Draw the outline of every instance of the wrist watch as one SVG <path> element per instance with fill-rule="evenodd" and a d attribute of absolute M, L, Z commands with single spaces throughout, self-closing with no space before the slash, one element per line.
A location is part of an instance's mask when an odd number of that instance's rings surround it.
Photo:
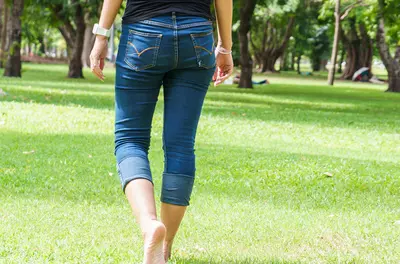
<path fill-rule="evenodd" d="M 99 26 L 100 25 L 96 23 L 93 28 L 93 29 L 92 33 L 96 35 L 102 35 L 100 36 L 110 37 L 110 30 L 108 29 L 103 28 Z"/>

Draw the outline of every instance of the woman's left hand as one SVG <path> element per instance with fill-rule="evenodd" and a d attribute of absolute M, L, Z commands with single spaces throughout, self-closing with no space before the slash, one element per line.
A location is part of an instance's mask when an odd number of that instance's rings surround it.
<path fill-rule="evenodd" d="M 232 55 L 233 54 L 223 54 L 219 52 L 220 48 L 221 47 L 217 47 L 215 51 L 216 61 L 216 70 L 213 77 L 214 85 L 215 86 L 217 86 L 225 81 L 232 74 L 234 66 Z"/>

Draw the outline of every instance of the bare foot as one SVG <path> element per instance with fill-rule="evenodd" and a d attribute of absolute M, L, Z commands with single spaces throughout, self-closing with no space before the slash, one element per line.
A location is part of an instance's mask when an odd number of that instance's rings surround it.
<path fill-rule="evenodd" d="M 164 244 L 163 249 L 165 262 L 169 262 L 168 261 L 171 257 L 172 242 L 168 242 L 164 241 Z"/>
<path fill-rule="evenodd" d="M 152 220 L 144 235 L 144 260 L 143 264 L 165 264 L 163 252 L 163 242 L 165 237 L 166 231 L 164 224 L 156 220 Z"/>

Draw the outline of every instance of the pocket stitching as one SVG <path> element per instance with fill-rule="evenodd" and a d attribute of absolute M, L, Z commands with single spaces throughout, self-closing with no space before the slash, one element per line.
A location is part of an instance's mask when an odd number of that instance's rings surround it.
<path fill-rule="evenodd" d="M 139 57 L 145 52 L 148 50 L 153 49 L 157 49 L 157 47 L 149 47 L 145 49 L 140 52 L 139 52 L 137 48 L 132 42 L 128 41 L 128 45 L 129 44 L 135 49 L 136 53 L 138 56 Z"/>
<path fill-rule="evenodd" d="M 130 29 L 127 44 L 131 44 L 134 48 L 138 57 L 146 51 L 150 49 L 155 49 L 152 63 L 142 67 L 141 68 L 130 63 L 128 59 L 128 48 L 125 49 L 125 53 L 124 60 L 127 65 L 131 68 L 136 71 L 139 71 L 147 69 L 155 66 L 158 57 L 158 53 L 160 48 L 160 43 L 162 38 L 162 34 L 149 33 L 141 32 L 134 30 Z M 145 49 L 141 52 L 139 53 L 137 49 L 131 40 L 133 36 L 133 35 L 137 35 L 147 37 L 153 37 L 157 38 L 156 41 L 155 47 L 150 47 Z"/>
<path fill-rule="evenodd" d="M 202 46 L 197 45 L 196 39 L 194 38 L 199 37 L 204 37 L 213 34 L 213 31 L 209 31 L 211 32 L 201 33 L 194 33 L 190 34 L 193 44 L 196 54 L 198 65 L 200 67 L 207 69 L 213 68 L 215 66 L 215 62 L 212 66 L 208 67 L 204 65 L 202 65 L 200 55 L 198 50 L 199 48 L 204 50 L 208 52 L 211 56 L 213 53 L 213 51 L 210 52 L 209 50 Z M 214 50 L 214 36 L 213 39 L 212 50 Z"/>

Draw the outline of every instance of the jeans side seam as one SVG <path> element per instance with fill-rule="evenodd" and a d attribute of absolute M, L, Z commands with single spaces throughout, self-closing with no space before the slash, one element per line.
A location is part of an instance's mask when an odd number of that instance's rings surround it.
<path fill-rule="evenodd" d="M 179 57 L 178 44 L 178 35 L 177 24 L 176 15 L 174 11 L 172 14 L 173 27 L 174 33 L 173 31 L 174 37 L 174 51 L 175 55 L 174 60 L 174 64 L 173 68 L 177 68 L 178 64 Z"/>
<path fill-rule="evenodd" d="M 166 143 L 165 136 L 166 116 L 166 102 L 165 98 L 164 99 L 164 103 L 163 120 L 163 128 L 162 139 L 164 154 L 164 171 L 168 171 L 168 166 L 167 155 L 167 148 Z M 165 91 L 164 89 L 164 97 L 165 97 Z M 165 89 L 165 88 L 166 87 L 162 88 Z"/>

